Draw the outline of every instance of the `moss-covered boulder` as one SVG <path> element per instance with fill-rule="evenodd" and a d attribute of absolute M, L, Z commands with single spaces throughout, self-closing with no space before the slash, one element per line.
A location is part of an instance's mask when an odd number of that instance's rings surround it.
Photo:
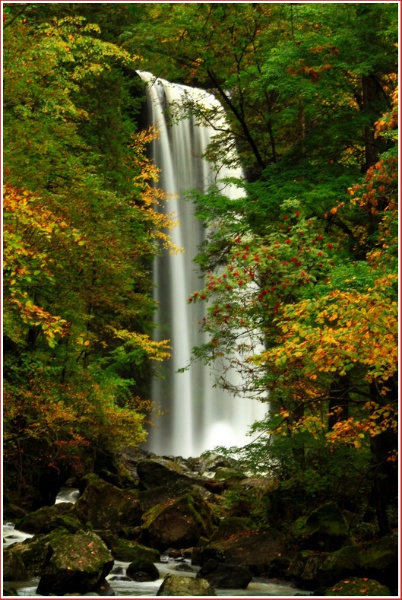
<path fill-rule="evenodd" d="M 115 537 L 111 540 L 110 549 L 113 557 L 117 560 L 125 562 L 132 562 L 141 559 L 147 559 L 154 563 L 160 561 L 160 552 L 155 549 L 147 547 L 134 541 L 131 541 Z"/>
<path fill-rule="evenodd" d="M 102 529 L 109 529 L 115 533 L 121 533 L 126 527 L 139 525 L 143 513 L 136 490 L 122 490 L 107 482 L 92 473 L 85 478 L 87 484 L 84 492 L 79 498 L 73 508 L 74 512 L 80 520 L 87 528 Z"/>
<path fill-rule="evenodd" d="M 151 547 L 163 551 L 169 548 L 187 548 L 197 544 L 202 535 L 208 537 L 214 532 L 211 520 L 211 514 L 208 504 L 198 495 L 186 494 L 177 499 L 150 509 L 144 516 L 142 542 Z"/>
<path fill-rule="evenodd" d="M 38 585 L 37 594 L 42 595 L 54 595 L 83 594 L 94 591 L 96 587 L 110 572 L 114 563 L 112 556 L 103 541 L 94 532 L 79 532 L 75 534 L 66 533 L 51 540 L 49 558 Z"/>
<path fill-rule="evenodd" d="M 398 545 L 396 537 L 386 537 L 382 539 L 363 546 L 357 545 L 348 545 L 334 552 L 324 552 L 305 550 L 298 553 L 289 566 L 287 575 L 304 586 L 311 587 L 318 586 L 323 589 L 343 579 L 350 579 L 354 577 L 363 577 L 374 578 L 382 584 L 386 585 L 393 590 L 397 588 L 398 576 Z"/>
<path fill-rule="evenodd" d="M 191 597 L 196 596 L 216 596 L 215 591 L 205 579 L 182 576 L 170 575 L 169 573 L 165 578 L 156 595 L 159 596 L 187 596 Z"/>
<path fill-rule="evenodd" d="M 348 545 L 332 553 L 328 554 L 322 562 L 317 576 L 318 584 L 321 586 L 328 585 L 343 578 L 345 579 L 352 576 L 358 576 L 361 572 L 361 564 L 359 548 L 355 545 Z"/>
<path fill-rule="evenodd" d="M 294 533 L 298 537 L 304 548 L 323 551 L 334 551 L 342 547 L 348 539 L 348 525 L 342 512 L 335 503 L 329 502 L 319 507 L 310 514 L 300 527 L 300 520 L 296 521 Z"/>
<path fill-rule="evenodd" d="M 166 504 L 182 496 L 187 493 L 191 493 L 193 485 L 190 481 L 180 480 L 170 485 L 154 487 L 139 492 L 139 500 L 144 513 L 156 506 L 162 504 Z"/>
<path fill-rule="evenodd" d="M 232 536 L 247 532 L 250 530 L 250 524 L 248 518 L 236 517 L 230 517 L 223 519 L 210 539 L 211 542 L 222 541 L 228 539 Z"/>
<path fill-rule="evenodd" d="M 33 537 L 12 545 L 6 549 L 5 554 L 17 555 L 22 559 L 29 576 L 40 576 L 47 563 L 49 555 L 51 552 L 51 542 L 58 537 L 67 534 L 68 532 L 65 528 L 60 527 L 46 535 L 38 534 Z"/>
<path fill-rule="evenodd" d="M 154 581 L 160 578 L 160 575 L 158 570 L 154 563 L 148 558 L 139 556 L 129 564 L 126 571 L 127 576 L 131 578 L 132 580 L 145 582 L 146 581 Z"/>
<path fill-rule="evenodd" d="M 287 576 L 301 584 L 305 587 L 312 587 L 316 586 L 323 587 L 329 586 L 342 578 L 361 575 L 360 559 L 358 546 L 352 545 L 340 549 L 332 553 L 319 552 L 315 551 L 305 550 L 298 553 L 291 562 L 287 571 Z"/>
<path fill-rule="evenodd" d="M 82 528 L 82 524 L 78 518 L 74 515 L 72 503 L 59 503 L 52 506 L 45 506 L 21 518 L 16 521 L 16 528 L 25 532 L 35 534 L 41 533 L 46 534 L 59 527 L 62 527 L 73 534 Z"/>
<path fill-rule="evenodd" d="M 397 587 L 398 579 L 398 540 L 396 536 L 387 536 L 379 540 L 363 546 L 360 552 L 360 564 L 364 574 L 392 587 Z"/>
<path fill-rule="evenodd" d="M 207 580 L 213 588 L 226 589 L 246 589 L 252 578 L 252 575 L 248 567 L 238 564 L 223 563 L 212 559 L 209 559 L 197 574 L 197 578 L 202 578 Z"/>
<path fill-rule="evenodd" d="M 349 597 L 358 596 L 370 596 L 374 597 L 383 596 L 391 596 L 389 588 L 375 580 L 367 578 L 363 578 L 353 577 L 354 578 L 340 580 L 334 585 L 327 589 L 325 593 L 326 596 L 345 596 Z"/>
<path fill-rule="evenodd" d="M 232 535 L 227 539 L 207 543 L 203 542 L 201 547 L 196 552 L 198 563 L 202 566 L 210 559 L 214 559 L 221 562 L 239 565 L 243 564 L 249 568 L 253 575 L 269 575 L 272 564 L 277 564 L 278 559 L 283 560 L 286 554 L 286 545 L 284 535 L 273 529 L 262 531 L 247 531 Z"/>
<path fill-rule="evenodd" d="M 148 489 L 163 486 L 171 486 L 179 481 L 183 481 L 192 484 L 199 484 L 204 482 L 204 478 L 194 475 L 183 463 L 179 464 L 176 460 L 165 458 L 155 458 L 143 460 L 137 464 L 137 472 L 140 479 L 140 482 L 144 489 Z"/>
<path fill-rule="evenodd" d="M 3 560 L 2 564 L 3 580 L 6 581 L 19 581 L 28 579 L 28 572 L 21 556 L 19 553 L 13 552 L 9 549 L 5 549 L 3 552 Z"/>

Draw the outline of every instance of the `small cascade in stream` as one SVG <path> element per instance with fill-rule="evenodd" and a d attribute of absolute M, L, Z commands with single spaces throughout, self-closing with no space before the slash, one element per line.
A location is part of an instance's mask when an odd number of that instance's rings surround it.
<path fill-rule="evenodd" d="M 255 400 L 236 397 L 215 386 L 211 369 L 198 362 L 182 374 L 176 371 L 188 365 L 192 348 L 208 341 L 204 334 L 200 333 L 200 322 L 205 314 L 204 303 L 188 304 L 188 297 L 203 285 L 193 261 L 205 236 L 205 229 L 194 216 L 192 204 L 183 198 L 183 192 L 195 189 L 205 192 L 211 184 L 216 182 L 217 174 L 202 156 L 215 131 L 212 127 L 196 124 L 194 117 L 183 118 L 169 126 L 167 113 L 170 105 L 182 105 L 187 98 L 209 107 L 214 107 L 223 112 L 220 104 L 215 97 L 202 90 L 170 83 L 162 79 L 156 79 L 149 73 L 139 72 L 140 77 L 148 84 L 148 113 L 150 122 L 158 128 L 160 139 L 154 142 L 152 150 L 154 162 L 161 172 L 158 184 L 165 192 L 177 196 L 166 204 L 165 210 L 178 216 L 179 224 L 171 234 L 173 241 L 185 251 L 181 254 L 170 256 L 167 252 L 155 261 L 154 272 L 155 293 L 159 306 L 156 316 L 156 339 L 169 339 L 173 348 L 172 357 L 162 369 L 163 378 L 153 383 L 152 398 L 165 414 L 154 418 L 155 426 L 150 432 L 148 449 L 160 455 L 196 456 L 217 446 L 240 446 L 251 441 L 246 435 L 249 425 L 264 416 L 266 409 L 264 405 Z M 243 178 L 241 169 L 220 169 L 219 179 L 230 177 Z M 231 198 L 240 193 L 235 187 L 225 186 L 225 194 Z M 218 363 L 214 368 L 219 370 Z"/>

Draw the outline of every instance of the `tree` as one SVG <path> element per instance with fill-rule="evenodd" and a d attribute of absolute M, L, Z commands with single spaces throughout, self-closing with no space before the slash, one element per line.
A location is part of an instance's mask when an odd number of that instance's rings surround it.
<path fill-rule="evenodd" d="M 371 450 L 372 499 L 381 533 L 388 533 L 387 507 L 395 503 L 397 497 L 395 465 L 397 446 L 397 368 L 398 348 L 396 148 L 379 156 L 379 161 L 368 170 L 364 182 L 351 187 L 342 202 L 328 211 L 328 216 L 342 212 L 344 222 L 350 222 L 350 234 L 329 238 L 320 220 L 306 217 L 297 201 L 287 201 L 282 206 L 282 223 L 270 225 L 264 237 L 251 236 L 243 219 L 235 218 L 238 208 L 222 210 L 216 231 L 211 236 L 225 251 L 225 261 L 228 265 L 216 274 L 210 274 L 207 287 L 191 296 L 190 301 L 209 300 L 210 305 L 202 328 L 211 335 L 210 342 L 195 350 L 195 357 L 209 361 L 222 355 L 243 374 L 243 393 L 262 395 L 268 391 L 274 415 L 270 422 L 259 424 L 260 428 L 269 428 L 271 434 L 294 438 L 293 450 L 300 467 L 305 467 L 305 435 L 321 441 L 331 451 L 340 445 L 349 445 L 360 451 L 363 446 Z M 377 120 L 376 133 L 395 140 L 397 93 L 394 93 L 392 111 Z M 357 261 L 347 251 L 346 241 L 351 237 L 366 251 L 365 260 Z M 207 269 L 214 265 L 209 255 L 215 249 L 213 240 L 201 262 Z M 357 211 L 376 219 L 349 218 Z M 222 378 L 222 385 L 231 385 Z"/>
<path fill-rule="evenodd" d="M 147 156 L 147 146 L 157 133 L 152 130 L 136 132 L 136 123 L 130 118 L 126 103 L 134 84 L 128 81 L 123 69 L 132 69 L 138 59 L 103 38 L 98 26 L 79 16 L 48 17 L 47 10 L 28 6 L 25 16 L 16 12 L 5 32 L 5 86 L 4 119 L 5 128 L 4 251 L 5 364 L 4 455 L 9 487 L 16 483 L 23 494 L 33 479 L 48 469 L 64 477 L 73 470 L 92 466 L 124 443 L 138 444 L 146 438 L 144 425 L 150 410 L 145 386 L 153 363 L 169 356 L 169 341 L 152 341 L 154 303 L 150 273 L 153 257 L 163 249 L 176 252 L 167 232 L 174 224 L 172 217 L 158 212 L 158 205 L 166 200 L 165 194 L 155 186 L 159 174 Z M 137 98 L 130 99 L 129 110 L 138 110 L 142 91 L 137 89 Z"/>

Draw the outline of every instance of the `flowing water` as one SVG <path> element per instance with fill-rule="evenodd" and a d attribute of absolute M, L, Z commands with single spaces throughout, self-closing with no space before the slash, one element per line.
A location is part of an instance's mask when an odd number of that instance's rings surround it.
<path fill-rule="evenodd" d="M 222 107 L 215 97 L 201 90 L 156 79 L 149 73 L 139 72 L 140 77 L 148 84 L 148 113 L 150 122 L 159 128 L 160 139 L 154 142 L 152 148 L 154 162 L 161 172 L 159 187 L 175 197 L 167 202 L 166 212 L 177 215 L 180 224 L 172 231 L 172 240 L 185 251 L 181 254 L 171 255 L 166 252 L 155 262 L 154 281 L 159 308 L 156 317 L 156 339 L 170 339 L 173 348 L 172 357 L 162 369 L 163 378 L 155 381 L 151 396 L 165 414 L 154 419 L 156 426 L 150 432 L 148 449 L 159 455 L 199 456 L 203 451 L 212 449 L 216 446 L 240 446 L 251 441 L 246 435 L 250 424 L 264 417 L 267 407 L 255 400 L 236 397 L 216 387 L 213 370 L 219 372 L 222 366 L 216 363 L 213 368 L 206 367 L 199 362 L 183 373 L 176 372 L 189 364 L 192 348 L 207 341 L 205 334 L 200 333 L 200 322 L 205 314 L 205 303 L 189 304 L 188 297 L 203 285 L 193 261 L 205 236 L 205 227 L 195 218 L 192 204 L 184 199 L 184 192 L 192 190 L 206 191 L 210 185 L 228 177 L 242 178 L 242 170 L 223 168 L 217 174 L 202 156 L 215 132 L 212 126 L 197 125 L 194 117 L 188 116 L 171 124 L 169 107 L 182 105 L 189 99 L 201 106 L 213 108 L 222 114 Z M 230 199 L 241 193 L 233 186 L 224 186 L 224 192 Z"/>
<path fill-rule="evenodd" d="M 194 571 L 190 573 L 178 570 L 183 562 L 190 566 L 190 561 L 179 561 L 165 557 L 161 557 L 161 562 L 155 564 L 161 576 L 158 580 L 151 582 L 138 582 L 130 580 L 125 580 L 127 567 L 130 563 L 115 560 L 113 569 L 107 578 L 116 597 L 140 596 L 145 597 L 156 596 L 165 576 L 170 573 L 182 576 L 195 577 L 199 567 L 191 567 Z M 253 578 L 246 589 L 216 589 L 217 596 L 232 597 L 258 597 L 262 596 L 281 597 L 291 597 L 296 595 L 309 597 L 309 593 L 298 589 L 290 583 L 262 578 Z M 19 597 L 29 597 L 33 596 L 40 597 L 36 592 L 39 581 L 39 577 L 33 577 L 29 581 L 9 582 L 10 587 L 16 588 Z M 24 532 L 17 531 L 12 523 L 4 523 L 3 528 L 3 544 L 4 548 L 15 542 L 20 542 L 33 536 Z M 62 488 L 55 502 L 75 502 L 79 494 L 78 489 L 68 488 Z"/>

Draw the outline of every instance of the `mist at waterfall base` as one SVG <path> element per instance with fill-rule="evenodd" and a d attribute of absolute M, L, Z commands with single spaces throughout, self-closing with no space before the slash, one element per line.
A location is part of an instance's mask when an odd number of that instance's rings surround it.
<path fill-rule="evenodd" d="M 147 109 L 149 121 L 159 129 L 159 139 L 152 144 L 152 158 L 160 171 L 158 186 L 174 198 L 169 200 L 163 210 L 176 215 L 179 223 L 171 233 L 172 240 L 185 252 L 174 255 L 166 253 L 155 261 L 154 272 L 155 298 L 159 305 L 155 318 L 156 325 L 155 340 L 169 339 L 172 347 L 172 356 L 161 369 L 162 378 L 155 378 L 152 389 L 152 398 L 163 414 L 153 417 L 154 427 L 150 428 L 147 449 L 159 455 L 196 456 L 217 446 L 241 446 L 251 441 L 247 434 L 250 425 L 255 421 L 264 418 L 266 406 L 255 400 L 235 396 L 215 386 L 214 370 L 218 372 L 223 367 L 216 362 L 213 369 L 204 365 L 199 361 L 182 374 L 177 371 L 189 364 L 192 348 L 208 341 L 206 335 L 200 331 L 200 322 L 205 314 L 205 303 L 189 304 L 188 297 L 203 285 L 193 260 L 205 238 L 205 227 L 195 218 L 192 203 L 184 199 L 184 194 L 190 190 L 206 191 L 211 184 L 228 177 L 243 178 L 240 168 L 221 168 L 218 175 L 203 155 L 216 130 L 210 126 L 198 125 L 193 115 L 169 123 L 169 107 L 182 105 L 189 99 L 207 108 L 214 108 L 223 115 L 222 107 L 215 97 L 203 90 L 171 83 L 144 72 L 137 72 L 147 84 Z M 230 198 L 239 196 L 237 187 L 224 185 L 224 193 Z"/>

